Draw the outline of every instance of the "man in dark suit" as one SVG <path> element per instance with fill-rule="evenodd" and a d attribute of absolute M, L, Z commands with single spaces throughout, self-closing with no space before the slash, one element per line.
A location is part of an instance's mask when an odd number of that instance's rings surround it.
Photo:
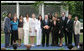
<path fill-rule="evenodd" d="M 66 24 L 66 23 L 68 19 L 65 15 L 65 11 L 64 13 L 63 11 L 62 16 L 60 19 L 61 20 L 62 32 L 61 32 L 64 36 L 65 34 L 65 45 L 67 45 L 67 36 L 65 28 Z"/>
<path fill-rule="evenodd" d="M 42 45 L 44 48 L 45 44 L 45 36 L 46 38 L 46 45 L 48 48 L 49 44 L 49 39 L 50 27 L 50 22 L 48 18 L 48 15 L 45 15 L 45 18 L 42 23 Z"/>
<path fill-rule="evenodd" d="M 65 29 L 67 33 L 68 37 L 67 41 L 68 39 L 68 45 L 71 44 L 72 44 L 72 39 L 73 27 L 73 20 L 72 22 L 71 18 L 72 17 L 69 13 L 68 18 Z"/>

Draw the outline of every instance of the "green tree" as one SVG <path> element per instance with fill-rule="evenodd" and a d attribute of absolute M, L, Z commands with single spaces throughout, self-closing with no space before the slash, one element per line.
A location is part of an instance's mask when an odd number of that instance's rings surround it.
<path fill-rule="evenodd" d="M 65 3 L 66 4 L 67 4 L 69 8 L 69 13 L 72 14 L 73 19 L 76 15 L 77 16 L 80 18 L 83 18 L 83 1 L 64 1 L 63 4 L 64 2 L 64 7 L 66 7 Z"/>

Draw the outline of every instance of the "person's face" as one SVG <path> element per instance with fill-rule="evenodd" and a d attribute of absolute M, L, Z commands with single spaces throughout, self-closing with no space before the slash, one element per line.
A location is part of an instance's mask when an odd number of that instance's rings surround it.
<path fill-rule="evenodd" d="M 11 17 L 11 13 L 9 13 L 8 17 Z"/>
<path fill-rule="evenodd" d="M 15 15 L 14 20 L 17 20 L 17 17 Z"/>
<path fill-rule="evenodd" d="M 29 16 L 27 13 L 26 17 L 28 18 Z"/>
<path fill-rule="evenodd" d="M 48 19 L 48 15 L 45 15 L 45 19 Z"/>
<path fill-rule="evenodd" d="M 51 19 L 54 20 L 54 17 Z"/>
<path fill-rule="evenodd" d="M 24 17 L 22 16 L 19 18 L 22 19 Z"/>
<path fill-rule="evenodd" d="M 62 13 L 62 17 L 66 16 L 65 15 L 65 13 Z"/>
<path fill-rule="evenodd" d="M 32 18 L 35 18 L 35 14 L 32 14 Z"/>
<path fill-rule="evenodd" d="M 42 18 L 40 15 L 39 17 L 40 21 Z"/>
<path fill-rule="evenodd" d="M 55 18 L 56 17 L 59 15 L 55 14 Z"/>
<path fill-rule="evenodd" d="M 79 20 L 77 19 L 79 18 L 75 17 L 75 21 Z"/>
<path fill-rule="evenodd" d="M 70 16 L 69 14 L 68 19 L 71 19 L 71 15 Z"/>

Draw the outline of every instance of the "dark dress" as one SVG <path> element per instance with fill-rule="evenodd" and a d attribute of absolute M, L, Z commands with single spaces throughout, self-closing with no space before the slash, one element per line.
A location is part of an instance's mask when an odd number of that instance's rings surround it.
<path fill-rule="evenodd" d="M 64 36 L 62 29 L 62 21 L 60 20 L 58 21 L 59 27 L 60 32 L 61 31 L 59 35 L 59 38 L 63 38 Z M 58 19 L 60 19 L 59 17 Z"/>
<path fill-rule="evenodd" d="M 54 25 L 54 20 L 52 23 L 52 45 L 58 45 L 58 40 L 59 34 L 58 34 L 60 26 L 59 25 L 58 21 L 56 21 L 56 25 Z"/>

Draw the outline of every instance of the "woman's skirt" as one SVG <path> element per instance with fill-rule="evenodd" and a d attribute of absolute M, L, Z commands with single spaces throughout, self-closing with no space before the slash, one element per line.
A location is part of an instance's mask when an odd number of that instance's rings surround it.
<path fill-rule="evenodd" d="M 18 28 L 18 37 L 19 39 L 23 39 L 24 34 L 23 29 L 24 28 Z"/>

